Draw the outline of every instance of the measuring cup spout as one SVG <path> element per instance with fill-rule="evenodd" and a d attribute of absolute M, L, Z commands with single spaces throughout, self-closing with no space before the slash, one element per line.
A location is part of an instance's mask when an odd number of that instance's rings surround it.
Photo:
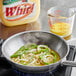
<path fill-rule="evenodd" d="M 74 16 L 76 13 L 76 7 L 72 7 L 74 8 L 70 8 L 73 13 Z"/>

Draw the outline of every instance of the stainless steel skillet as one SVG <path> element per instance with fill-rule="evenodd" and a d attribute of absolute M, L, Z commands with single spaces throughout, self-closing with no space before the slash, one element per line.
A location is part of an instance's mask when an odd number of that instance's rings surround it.
<path fill-rule="evenodd" d="M 40 72 L 44 72 L 49 70 L 50 68 L 51 71 L 57 68 L 57 66 L 62 65 L 76 66 L 76 62 L 70 61 L 66 61 L 66 56 L 67 56 L 69 51 L 69 47 L 65 41 L 65 40 L 56 35 L 49 32 L 39 31 L 30 31 L 26 32 L 22 32 L 14 35 L 10 37 L 6 40 L 4 42 L 2 45 L 2 48 L 1 48 L 3 56 L 11 63 L 14 67 L 23 72 L 34 72 L 32 73 Z M 11 61 L 10 56 L 18 50 L 22 45 L 27 44 L 27 43 L 31 43 L 42 44 L 46 44 L 47 45 L 52 49 L 58 52 L 61 58 L 61 60 L 55 63 L 49 65 L 43 66 L 30 66 L 22 65 L 15 63 Z"/>

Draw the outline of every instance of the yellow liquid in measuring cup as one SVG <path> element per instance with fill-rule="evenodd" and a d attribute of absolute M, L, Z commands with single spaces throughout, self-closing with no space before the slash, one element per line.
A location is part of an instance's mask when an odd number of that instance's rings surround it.
<path fill-rule="evenodd" d="M 53 24 L 50 28 L 50 30 L 51 32 L 56 34 L 60 36 L 66 36 L 71 34 L 70 25 L 67 23 L 61 22 L 60 22 Z"/>

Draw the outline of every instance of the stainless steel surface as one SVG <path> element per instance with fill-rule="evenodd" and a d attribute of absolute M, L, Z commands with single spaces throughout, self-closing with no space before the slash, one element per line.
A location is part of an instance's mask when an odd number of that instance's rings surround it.
<path fill-rule="evenodd" d="M 9 61 L 10 61 L 13 66 L 18 69 L 24 72 L 36 72 L 34 73 L 39 72 L 44 72 L 49 70 L 50 68 L 51 71 L 55 69 L 64 59 L 65 58 L 66 58 L 67 53 L 68 55 L 69 49 L 66 43 L 63 39 L 58 36 L 48 32 L 36 31 L 32 31 L 30 32 L 24 32 L 16 34 L 12 36 L 5 41 L 2 46 L 2 52 L 5 58 Z M 53 64 L 48 65 L 44 66 L 37 67 L 36 65 L 36 67 L 30 66 L 26 66 L 15 63 L 11 61 L 10 56 L 18 50 L 22 45 L 27 44 L 27 43 L 31 43 L 42 44 L 46 44 L 47 45 L 52 49 L 58 52 L 61 58 L 61 60 Z"/>

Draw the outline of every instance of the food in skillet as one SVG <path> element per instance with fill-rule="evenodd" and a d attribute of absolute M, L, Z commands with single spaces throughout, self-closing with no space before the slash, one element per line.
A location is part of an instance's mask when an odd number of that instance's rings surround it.
<path fill-rule="evenodd" d="M 33 66 L 42 66 L 51 64 L 56 62 L 60 60 L 60 58 L 59 54 L 55 51 L 54 51 L 51 49 L 46 45 L 41 45 L 31 44 L 27 44 L 29 45 L 25 45 L 21 47 L 18 51 L 11 56 L 11 60 L 15 62 L 16 63 L 24 65 Z"/>

